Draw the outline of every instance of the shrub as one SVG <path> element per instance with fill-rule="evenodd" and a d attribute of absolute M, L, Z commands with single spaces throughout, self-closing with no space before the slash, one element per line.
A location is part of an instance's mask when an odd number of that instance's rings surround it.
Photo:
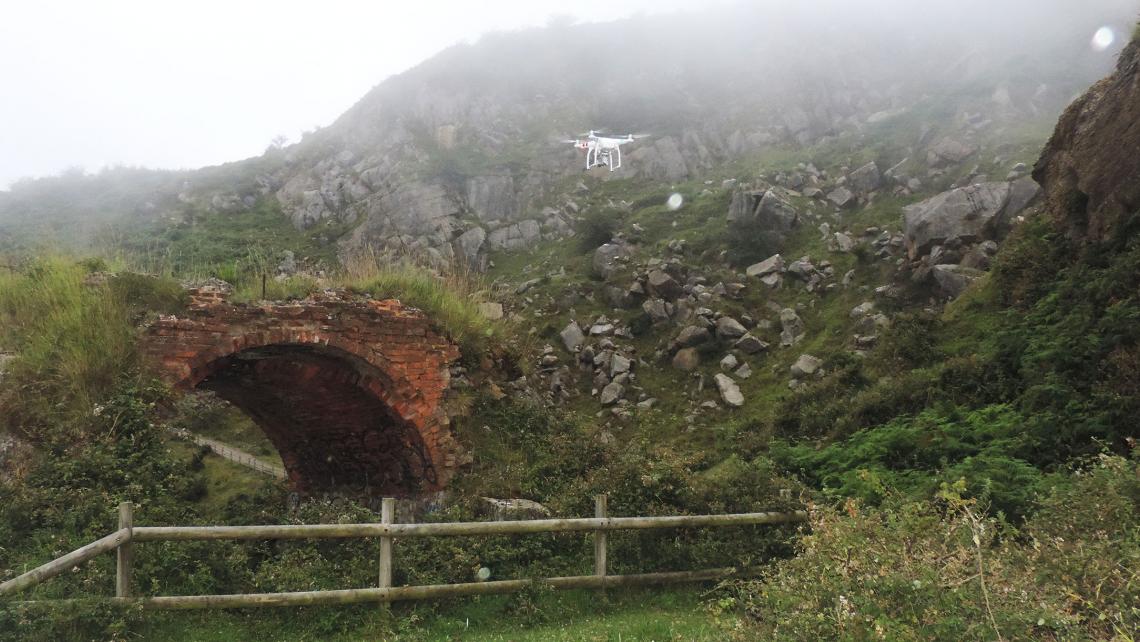
<path fill-rule="evenodd" d="M 812 512 L 811 533 L 801 539 L 799 556 L 778 562 L 761 580 L 727 583 L 719 606 L 737 606 L 753 617 L 756 638 L 779 640 L 862 639 L 916 640 L 921 639 L 1128 639 L 1140 626 L 1140 590 L 1133 571 L 1140 560 L 1140 479 L 1136 462 L 1117 457 L 1101 457 L 1088 471 L 1059 475 L 1053 480 L 1056 488 L 1019 532 L 997 517 L 983 517 L 983 506 L 961 495 L 972 486 L 970 477 L 943 486 L 937 501 L 908 501 L 889 491 L 880 509 L 870 509 L 854 500 L 837 507 L 820 507 Z"/>

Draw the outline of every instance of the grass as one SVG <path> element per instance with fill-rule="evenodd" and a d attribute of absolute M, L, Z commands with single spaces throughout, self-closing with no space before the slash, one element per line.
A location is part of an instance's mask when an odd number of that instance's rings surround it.
<path fill-rule="evenodd" d="M 20 271 L 0 275 L 0 344 L 19 355 L 10 365 L 5 388 L 0 394 L 0 404 L 13 427 L 19 425 L 25 432 L 50 431 L 54 422 L 90 413 L 122 375 L 136 370 L 135 327 L 144 311 L 171 311 L 181 308 L 182 294 L 177 285 L 167 280 L 134 276 L 89 282 L 91 267 L 60 257 L 46 257 Z"/>
<path fill-rule="evenodd" d="M 338 640 L 385 639 L 410 642 L 465 640 L 493 642 L 566 641 L 644 642 L 673 640 L 700 641 L 747 640 L 745 624 L 735 615 L 711 613 L 704 606 L 700 588 L 685 587 L 677 588 L 610 591 L 604 599 L 591 590 L 464 598 L 433 605 L 412 603 L 393 606 L 393 631 L 384 626 L 382 616 L 361 618 L 366 621 L 344 630 L 332 622 L 327 629 L 314 631 L 313 622 L 325 618 L 334 621 L 338 613 L 330 609 L 291 609 L 279 618 L 251 618 L 247 612 L 235 611 L 204 614 L 177 613 L 155 614 L 140 631 L 145 638 L 189 642 L 211 642 L 225 640 Z M 374 607 L 353 607 L 365 612 Z"/>

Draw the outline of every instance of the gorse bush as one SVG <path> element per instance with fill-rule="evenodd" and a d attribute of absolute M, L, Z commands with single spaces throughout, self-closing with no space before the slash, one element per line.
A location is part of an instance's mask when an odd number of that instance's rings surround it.
<path fill-rule="evenodd" d="M 942 639 L 1104 639 L 1129 640 L 1140 627 L 1140 587 L 1134 574 L 1140 560 L 1140 476 L 1136 461 L 1105 456 L 1075 475 L 1052 476 L 1053 490 L 1043 499 L 1041 509 L 1018 530 L 999 518 L 986 517 L 982 505 L 962 495 L 970 489 L 969 477 L 941 485 L 936 500 L 912 501 L 889 492 L 877 510 L 851 499 L 839 508 L 821 507 L 812 512 L 811 533 L 801 539 L 799 556 L 778 562 L 761 580 L 728 583 L 719 604 L 723 608 L 741 607 L 755 619 L 757 638 L 777 640 L 864 639 L 915 640 Z"/>

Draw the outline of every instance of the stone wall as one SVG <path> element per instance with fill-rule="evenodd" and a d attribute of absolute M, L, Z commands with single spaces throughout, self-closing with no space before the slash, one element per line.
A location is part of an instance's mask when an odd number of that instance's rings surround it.
<path fill-rule="evenodd" d="M 145 328 L 141 342 L 146 363 L 176 390 L 210 389 L 247 413 L 276 445 L 294 488 L 303 492 L 350 489 L 356 492 L 405 496 L 440 490 L 453 475 L 461 455 L 440 404 L 449 385 L 449 364 L 458 357 L 458 348 L 433 329 L 430 318 L 396 300 L 370 300 L 335 293 L 292 303 L 233 304 L 228 301 L 229 286 L 219 281 L 190 289 L 191 302 L 185 316 L 163 316 Z"/>

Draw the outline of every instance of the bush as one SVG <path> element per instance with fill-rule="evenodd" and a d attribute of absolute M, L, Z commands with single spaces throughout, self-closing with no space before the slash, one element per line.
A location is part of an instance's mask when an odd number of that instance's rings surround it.
<path fill-rule="evenodd" d="M 575 231 L 578 238 L 579 249 L 583 252 L 592 252 L 598 247 L 611 241 L 621 222 L 621 213 L 613 209 L 606 208 L 587 211 L 585 215 L 580 218 L 575 227 Z"/>
<path fill-rule="evenodd" d="M 1054 476 L 1055 490 L 1044 500 L 1042 508 L 1018 531 L 999 518 L 985 517 L 982 505 L 961 495 L 973 485 L 969 477 L 943 486 L 937 501 L 909 502 L 888 490 L 882 507 L 871 510 L 857 501 L 813 510 L 810 534 L 801 539 L 799 556 L 778 562 L 761 580 L 727 583 L 719 606 L 741 608 L 754 619 L 756 639 L 791 640 L 850 639 L 992 639 L 998 636 L 1011 640 L 1068 639 L 1128 639 L 1140 626 L 1140 589 L 1133 572 L 1140 560 L 1140 472 L 1135 461 L 1101 456 L 1089 470 Z"/>

